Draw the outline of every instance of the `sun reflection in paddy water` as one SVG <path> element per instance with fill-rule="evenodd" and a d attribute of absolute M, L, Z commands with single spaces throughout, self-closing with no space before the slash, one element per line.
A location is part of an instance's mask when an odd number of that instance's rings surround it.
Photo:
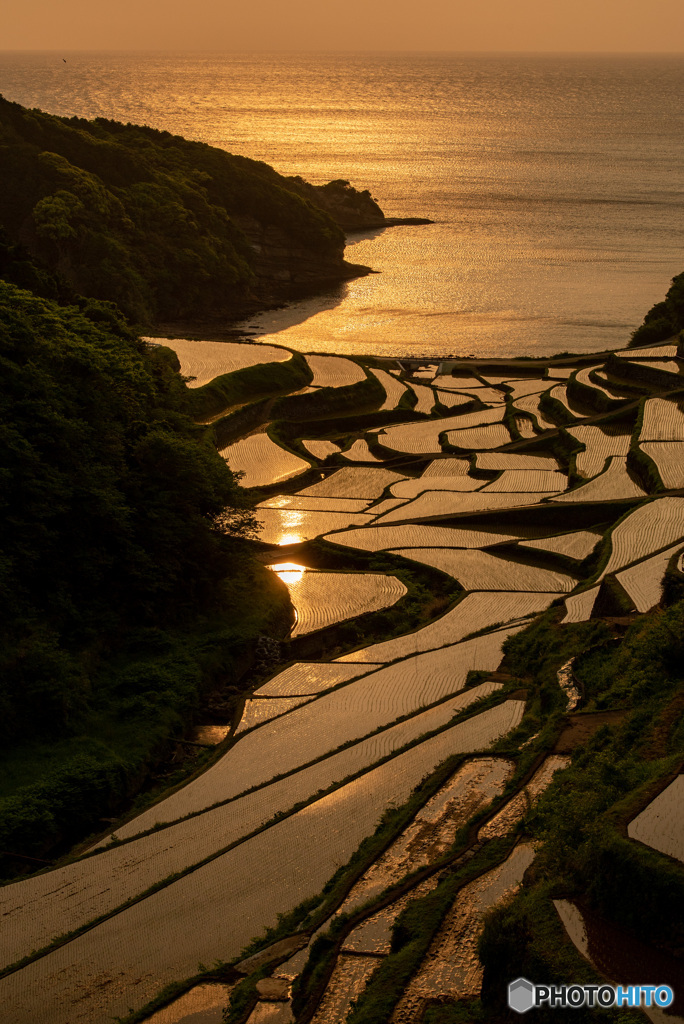
<path fill-rule="evenodd" d="M 300 565 L 295 563 L 278 563 L 268 567 L 275 572 L 286 585 L 293 586 L 300 582 L 304 573 L 306 572 L 306 567 Z"/>

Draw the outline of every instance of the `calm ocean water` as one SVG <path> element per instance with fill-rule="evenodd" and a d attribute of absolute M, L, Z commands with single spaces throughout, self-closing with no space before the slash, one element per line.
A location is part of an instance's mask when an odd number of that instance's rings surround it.
<path fill-rule="evenodd" d="M 8 98 L 59 114 L 98 115 L 153 125 L 270 163 L 283 174 L 299 174 L 316 183 L 344 177 L 360 188 L 368 187 L 388 215 L 429 216 L 434 226 L 395 228 L 349 239 L 348 258 L 374 267 L 382 273 L 354 281 L 325 296 L 251 318 L 247 325 L 268 340 L 307 350 L 396 354 L 545 354 L 563 350 L 586 351 L 624 344 L 648 307 L 663 297 L 672 276 L 684 270 L 684 57 L 404 55 L 15 54 L 0 54 L 0 92 Z"/>

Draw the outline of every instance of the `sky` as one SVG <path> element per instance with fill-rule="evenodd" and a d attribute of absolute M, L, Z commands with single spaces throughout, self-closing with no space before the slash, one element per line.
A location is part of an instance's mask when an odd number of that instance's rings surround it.
<path fill-rule="evenodd" d="M 347 0 L 343 3 L 319 0 L 186 0 L 23 0 L 4 16 L 0 49 L 53 49 L 66 52 L 84 49 L 250 51 L 286 50 L 299 51 L 416 51 L 682 52 L 684 48 L 684 3 L 680 0 Z"/>

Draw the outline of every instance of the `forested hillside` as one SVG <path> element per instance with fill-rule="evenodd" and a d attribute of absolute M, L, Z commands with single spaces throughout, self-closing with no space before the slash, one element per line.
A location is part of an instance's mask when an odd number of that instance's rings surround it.
<path fill-rule="evenodd" d="M 293 183 L 266 165 L 154 129 L 102 119 L 59 118 L 0 99 L 0 159 L 3 169 L 3 187 L 0 193 L 0 223 L 12 244 L 22 243 L 55 281 L 54 287 L 113 301 L 135 322 L 149 324 L 160 321 L 199 320 L 233 316 L 364 271 L 343 261 L 344 233 L 323 210 L 296 193 Z"/>

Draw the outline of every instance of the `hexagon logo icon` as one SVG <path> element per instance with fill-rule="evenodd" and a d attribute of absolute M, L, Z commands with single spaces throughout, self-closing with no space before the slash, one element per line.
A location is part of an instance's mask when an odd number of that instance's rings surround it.
<path fill-rule="evenodd" d="M 534 1006 L 534 997 L 535 989 L 533 984 L 524 978 L 518 978 L 509 984 L 508 991 L 508 1006 L 514 1011 L 521 1014 L 526 1012 Z"/>

